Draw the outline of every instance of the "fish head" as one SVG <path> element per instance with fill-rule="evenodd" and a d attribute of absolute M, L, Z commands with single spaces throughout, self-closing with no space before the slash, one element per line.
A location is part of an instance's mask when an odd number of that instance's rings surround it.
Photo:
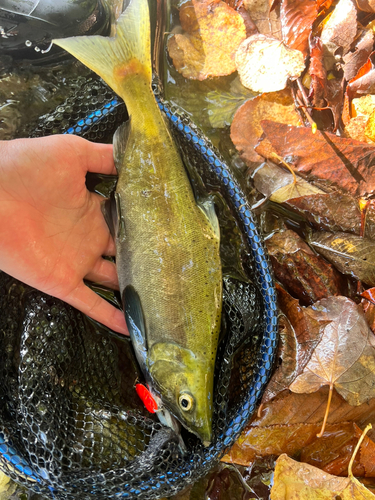
<path fill-rule="evenodd" d="M 205 360 L 196 355 L 190 350 L 173 343 L 161 342 L 153 345 L 149 354 L 149 365 L 148 370 L 152 380 L 153 389 L 159 393 L 164 405 L 188 430 L 198 436 L 206 447 L 211 442 L 212 428 L 213 386 L 213 378 L 214 358 L 211 365 Z"/>

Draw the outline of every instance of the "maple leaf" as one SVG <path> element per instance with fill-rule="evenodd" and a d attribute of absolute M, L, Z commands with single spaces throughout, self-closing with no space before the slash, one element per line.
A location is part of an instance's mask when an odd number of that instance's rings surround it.
<path fill-rule="evenodd" d="M 333 387 L 352 405 L 359 405 L 375 396 L 375 351 L 370 342 L 374 344 L 374 337 L 368 326 L 361 308 L 348 298 L 344 297 L 329 297 L 318 302 L 311 307 L 315 318 L 319 321 L 330 322 L 324 326 L 324 333 L 319 343 L 303 371 L 290 386 L 290 390 L 299 393 L 311 393 L 328 384 L 330 389 L 327 411 L 323 424 L 321 434 L 323 433 L 328 414 Z"/>
<path fill-rule="evenodd" d="M 240 44 L 246 37 L 246 32 L 244 22 L 241 16 L 224 2 L 219 0 L 192 0 L 182 5 L 180 11 L 180 19 L 182 27 L 186 33 L 173 35 L 168 41 L 168 51 L 175 67 L 184 77 L 194 79 L 203 80 L 210 76 L 217 76 L 228 75 L 234 72 L 236 68 L 234 61 L 235 52 Z"/>
<path fill-rule="evenodd" d="M 274 484 L 271 491 L 271 500 L 337 500 L 338 497 L 342 500 L 374 500 L 375 496 L 364 486 L 352 476 L 348 478 L 342 478 L 334 476 L 322 471 L 311 465 L 297 462 L 283 454 L 277 459 L 274 476 Z"/>
<path fill-rule="evenodd" d="M 235 58 L 236 67 L 243 85 L 251 90 L 259 92 L 271 92 L 284 89 L 286 87 L 288 79 L 297 79 L 305 68 L 304 57 L 301 51 L 287 48 L 282 42 L 274 38 L 260 34 L 249 37 L 239 45 Z"/>
<path fill-rule="evenodd" d="M 272 93 L 266 93 L 249 100 L 238 109 L 233 119 L 231 127 L 231 138 L 244 161 L 253 162 L 261 160 L 261 157 L 254 151 L 254 147 L 263 133 L 260 121 L 266 118 L 275 119 L 280 122 L 298 126 L 301 125 L 300 117 L 297 112 L 289 88 L 281 91 Z"/>
<path fill-rule="evenodd" d="M 346 291 L 345 283 L 340 275 L 331 264 L 327 263 L 324 259 L 314 253 L 304 240 L 291 230 L 275 233 L 271 238 L 266 241 L 267 248 L 276 277 L 293 296 L 299 298 L 302 304 L 312 304 L 318 300 L 333 295 L 340 295 Z"/>
<path fill-rule="evenodd" d="M 375 146 L 350 139 L 340 138 L 334 134 L 318 131 L 314 134 L 309 127 L 296 127 L 265 120 L 261 124 L 267 138 L 277 153 L 289 164 L 301 174 L 311 180 L 324 180 L 329 185 L 340 187 L 353 195 L 363 195 L 375 191 Z M 257 150 L 259 154 L 259 146 Z"/>
<path fill-rule="evenodd" d="M 375 286 L 375 242 L 367 238 L 345 233 L 314 232 L 309 237 L 309 243 L 321 254 L 331 262 L 341 272 L 352 276 L 372 286 Z"/>

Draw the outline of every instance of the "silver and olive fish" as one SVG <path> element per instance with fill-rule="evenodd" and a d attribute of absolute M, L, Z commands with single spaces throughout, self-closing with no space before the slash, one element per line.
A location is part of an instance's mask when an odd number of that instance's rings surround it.
<path fill-rule="evenodd" d="M 65 49 L 99 75 L 125 101 L 130 119 L 117 130 L 114 139 L 114 155 L 119 178 L 111 207 L 112 230 L 116 243 L 116 261 L 126 320 L 138 359 L 152 392 L 160 397 L 164 406 L 189 430 L 199 436 L 206 446 L 211 442 L 214 368 L 220 327 L 222 302 L 222 274 L 219 248 L 220 244 L 219 227 L 212 202 L 197 204 L 185 168 L 151 89 L 150 20 L 147 0 L 133 0 L 118 21 L 116 37 L 86 36 L 55 40 L 56 44 Z"/>

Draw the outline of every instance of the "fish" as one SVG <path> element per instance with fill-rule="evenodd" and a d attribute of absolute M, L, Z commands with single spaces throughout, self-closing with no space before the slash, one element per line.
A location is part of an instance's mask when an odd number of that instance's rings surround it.
<path fill-rule="evenodd" d="M 197 201 L 180 154 L 152 91 L 149 8 L 147 0 L 133 0 L 118 20 L 115 38 L 85 36 L 54 40 L 56 44 L 69 52 L 95 72 L 124 100 L 130 119 L 118 128 L 114 136 L 114 155 L 118 176 L 116 189 L 106 205 L 105 214 L 116 243 L 116 263 L 126 322 L 139 363 L 151 392 L 160 398 L 166 410 L 162 419 L 169 413 L 191 432 L 199 437 L 206 447 L 212 440 L 212 428 L 214 367 L 220 330 L 222 305 L 222 268 L 220 256 L 220 229 L 212 200 Z"/>

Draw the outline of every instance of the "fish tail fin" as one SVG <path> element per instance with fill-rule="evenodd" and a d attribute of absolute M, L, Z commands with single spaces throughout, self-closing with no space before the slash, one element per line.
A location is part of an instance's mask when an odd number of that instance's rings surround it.
<path fill-rule="evenodd" d="M 132 0 L 129 6 L 117 21 L 117 31 L 116 36 L 112 38 L 99 36 L 81 36 L 54 40 L 53 42 L 66 50 L 99 75 L 119 96 L 124 97 L 125 80 L 131 75 L 138 74 L 151 84 L 152 74 L 150 48 L 150 25 L 148 0 Z"/>

